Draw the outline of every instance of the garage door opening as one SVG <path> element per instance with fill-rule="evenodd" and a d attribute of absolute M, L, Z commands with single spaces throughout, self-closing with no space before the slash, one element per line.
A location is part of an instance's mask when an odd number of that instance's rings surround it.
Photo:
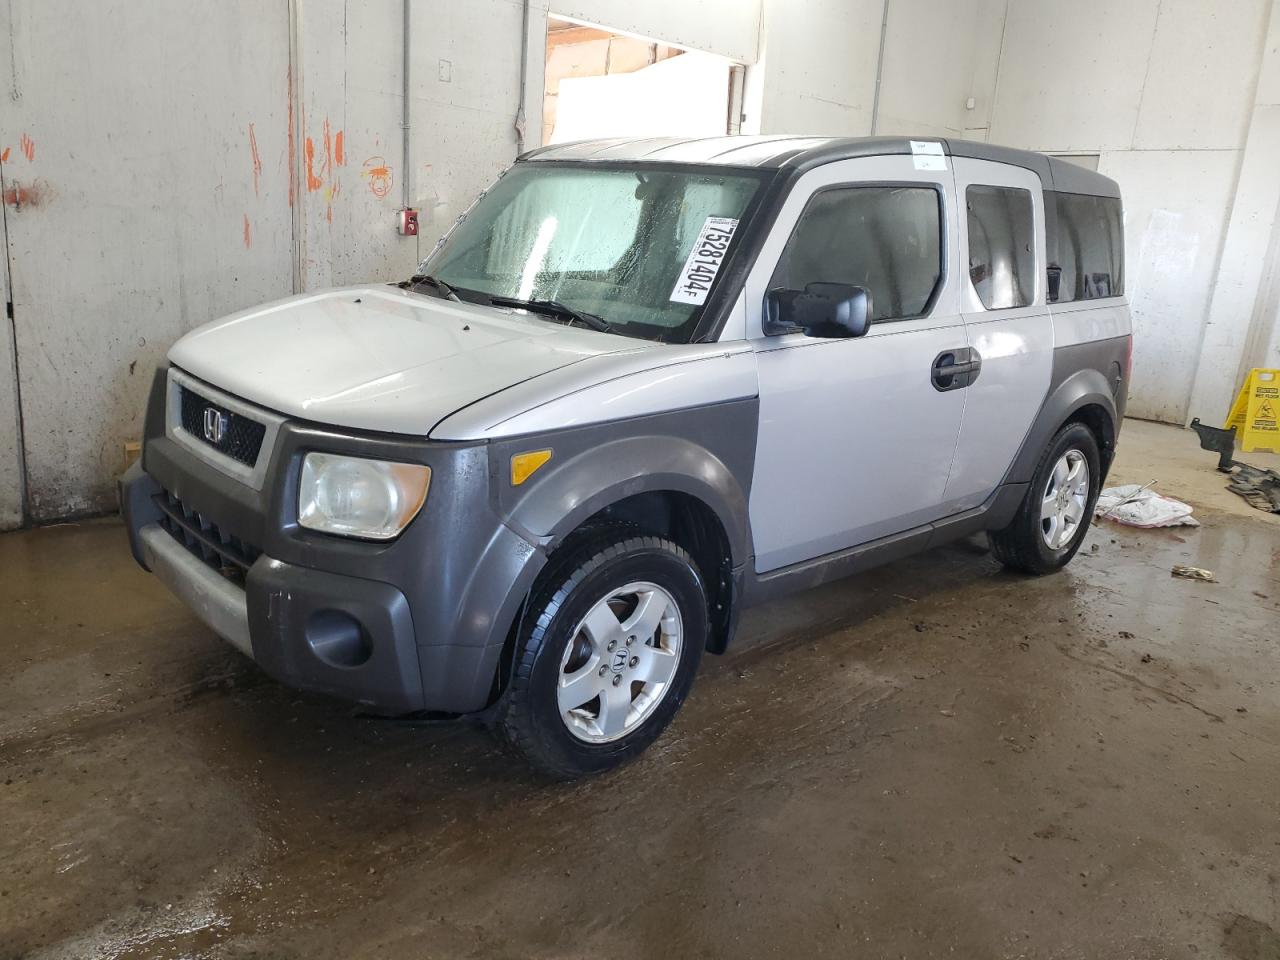
<path fill-rule="evenodd" d="M 740 107 L 742 67 L 725 58 L 687 50 L 660 42 L 626 35 L 552 16 L 548 22 L 544 95 L 543 144 L 604 137 L 674 136 L 695 137 L 736 133 Z"/>

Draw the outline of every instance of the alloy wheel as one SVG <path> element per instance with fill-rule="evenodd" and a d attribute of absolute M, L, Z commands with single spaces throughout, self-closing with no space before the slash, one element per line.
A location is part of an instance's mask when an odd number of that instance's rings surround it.
<path fill-rule="evenodd" d="M 1050 550 L 1061 550 L 1070 543 L 1084 521 L 1090 490 L 1090 476 L 1088 464 L 1084 453 L 1076 449 L 1069 449 L 1059 459 L 1049 477 L 1042 499 L 1040 518 L 1041 535 Z"/>
<path fill-rule="evenodd" d="M 558 708 L 564 724 L 575 737 L 589 743 L 608 743 L 627 735 L 643 723 L 668 693 L 680 661 L 683 631 L 680 609 L 671 592 L 651 582 L 630 582 L 600 598 L 576 627 L 563 655 L 557 689 Z"/>

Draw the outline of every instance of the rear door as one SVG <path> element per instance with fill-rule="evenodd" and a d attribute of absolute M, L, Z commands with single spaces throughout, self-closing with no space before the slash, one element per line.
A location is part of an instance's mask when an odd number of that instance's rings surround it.
<path fill-rule="evenodd" d="M 980 366 L 967 391 L 966 409 L 945 498 L 956 509 L 965 510 L 982 504 L 997 488 L 1025 438 L 1049 388 L 1053 358 L 1053 326 L 1046 307 L 1045 226 L 1042 182 L 1037 174 L 1024 168 L 970 158 L 953 158 L 963 269 L 959 285 L 959 297 L 970 350 Z"/>
<path fill-rule="evenodd" d="M 911 156 L 882 156 L 841 161 L 820 167 L 800 178 L 783 208 L 745 286 L 746 333 L 756 351 L 760 394 L 759 431 L 750 506 L 757 572 L 767 572 L 899 532 L 951 513 L 944 492 L 964 408 L 966 390 L 935 387 L 932 369 L 939 359 L 960 353 L 967 346 L 959 310 L 953 188 L 949 170 L 918 170 Z M 764 337 L 760 318 L 767 290 L 779 287 L 801 290 L 809 282 L 844 282 L 866 287 L 871 292 L 873 325 L 865 336 L 854 339 L 821 339 L 798 333 Z"/>

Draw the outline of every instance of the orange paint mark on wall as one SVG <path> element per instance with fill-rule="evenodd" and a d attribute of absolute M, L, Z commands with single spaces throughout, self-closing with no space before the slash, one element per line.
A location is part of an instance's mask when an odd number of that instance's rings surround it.
<path fill-rule="evenodd" d="M 29 162 L 34 160 L 35 150 L 35 143 L 30 136 L 25 133 L 21 136 L 20 144 L 21 150 Z"/>
<path fill-rule="evenodd" d="M 370 191 L 379 199 L 386 197 L 390 193 L 393 183 L 393 176 L 392 171 L 382 156 L 374 156 L 363 161 L 362 176 L 368 178 Z"/>
<path fill-rule="evenodd" d="M 306 171 L 306 184 L 308 192 L 313 192 L 320 189 L 324 182 L 315 172 L 314 156 L 315 152 L 314 142 L 311 137 L 306 137 L 304 141 L 304 155 Z"/>
<path fill-rule="evenodd" d="M 340 193 L 341 185 L 336 168 L 345 164 L 345 148 L 343 131 L 333 132 L 329 119 L 324 119 L 318 151 L 314 137 L 308 136 L 304 138 L 303 150 L 307 192 L 311 193 L 322 190 L 326 208 L 326 218 L 331 224 L 333 219 L 332 203 Z"/>
<path fill-rule="evenodd" d="M 246 213 L 243 220 L 243 242 L 246 249 L 250 248 L 252 244 L 251 231 L 251 226 L 250 221 Z"/>
<path fill-rule="evenodd" d="M 250 123 L 248 126 L 249 143 L 251 155 L 253 179 L 255 196 L 259 195 L 259 185 L 262 166 L 256 139 L 254 124 Z"/>
<path fill-rule="evenodd" d="M 8 162 L 11 150 L 9 147 L 5 147 L 1 153 L 0 151 L 0 163 Z"/>
<path fill-rule="evenodd" d="M 16 208 L 20 208 L 24 206 L 40 206 L 46 198 L 46 182 L 42 179 L 37 179 L 29 187 L 17 186 L 7 188 L 3 192 L 3 203 Z"/>
<path fill-rule="evenodd" d="M 333 202 L 337 198 L 341 191 L 341 185 L 336 179 L 326 187 L 323 194 L 326 204 L 326 220 L 330 225 L 333 221 Z"/>
<path fill-rule="evenodd" d="M 287 146 L 289 181 L 289 204 L 293 207 L 297 190 L 297 163 L 293 104 L 294 100 L 294 90 L 291 66 L 287 70 Z"/>

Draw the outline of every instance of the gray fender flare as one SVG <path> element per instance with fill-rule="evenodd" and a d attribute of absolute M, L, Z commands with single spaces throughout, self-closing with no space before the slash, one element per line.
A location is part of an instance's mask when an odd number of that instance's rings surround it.
<path fill-rule="evenodd" d="M 1049 442 L 1061 426 L 1080 410 L 1091 405 L 1101 407 L 1109 419 L 1113 438 L 1118 431 L 1118 414 L 1110 383 L 1101 371 L 1089 368 L 1077 371 L 1055 386 L 1044 401 L 1006 477 L 1005 483 L 1029 483 L 1039 460 Z"/>
<path fill-rule="evenodd" d="M 733 567 L 739 567 L 751 553 L 747 493 L 723 461 L 703 446 L 686 439 L 669 436 L 641 435 L 610 440 L 556 464 L 543 476 L 540 470 L 537 484 L 515 503 L 506 519 L 511 526 L 548 552 L 591 516 L 606 507 L 637 494 L 658 491 L 673 491 L 687 494 L 705 503 L 717 516 L 726 533 Z"/>

